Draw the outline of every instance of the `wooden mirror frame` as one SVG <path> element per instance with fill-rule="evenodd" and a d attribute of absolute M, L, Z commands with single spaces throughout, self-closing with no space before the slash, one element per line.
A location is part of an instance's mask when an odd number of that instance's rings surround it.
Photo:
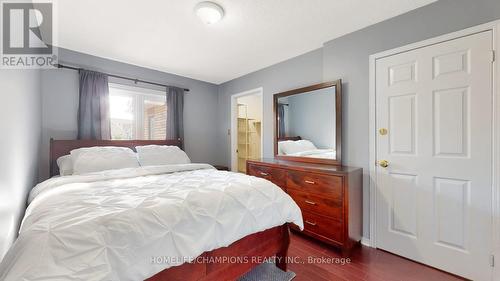
<path fill-rule="evenodd" d="M 341 146 L 342 138 L 342 81 L 340 79 L 335 81 L 322 83 L 306 87 L 296 89 L 280 93 L 274 94 L 273 101 L 273 108 L 275 121 L 274 122 L 274 155 L 275 159 L 286 160 L 291 161 L 313 163 L 322 164 L 341 165 L 342 144 Z M 326 88 L 335 86 L 335 92 L 336 128 L 336 137 L 336 159 L 327 159 L 304 157 L 290 156 L 278 155 L 278 112 L 277 108 L 278 104 L 278 98 L 285 97 L 297 94 L 304 93 Z"/>

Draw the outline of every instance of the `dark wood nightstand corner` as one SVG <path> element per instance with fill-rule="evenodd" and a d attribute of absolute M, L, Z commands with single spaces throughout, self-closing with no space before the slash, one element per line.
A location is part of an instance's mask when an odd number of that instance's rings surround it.
<path fill-rule="evenodd" d="M 214 165 L 212 166 L 218 170 L 225 171 L 230 171 L 230 169 L 228 167 L 220 165 Z"/>

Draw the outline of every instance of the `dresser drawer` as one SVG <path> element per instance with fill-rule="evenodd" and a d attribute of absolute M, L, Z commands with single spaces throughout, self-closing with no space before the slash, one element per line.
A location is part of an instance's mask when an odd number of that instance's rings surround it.
<path fill-rule="evenodd" d="M 333 198 L 342 198 L 343 192 L 342 177 L 317 174 L 313 173 L 306 173 L 294 171 L 288 171 L 287 178 L 287 189 L 294 189 L 314 194 L 318 194 L 327 196 Z"/>
<path fill-rule="evenodd" d="M 279 186 L 283 189 L 285 189 L 286 183 L 286 174 L 284 170 L 270 167 L 252 164 L 248 164 L 247 174 L 250 175 L 266 179 L 274 183 Z"/>
<path fill-rule="evenodd" d="M 304 232 L 307 234 L 311 234 L 314 236 L 320 236 L 321 238 L 333 241 L 341 245 L 344 243 L 344 233 L 343 228 L 344 224 L 342 222 L 335 220 L 319 215 L 308 212 L 303 212 L 304 228 Z"/>
<path fill-rule="evenodd" d="M 330 196 L 320 196 L 309 193 L 296 190 L 292 189 L 288 189 L 287 192 L 294 200 L 301 209 L 302 211 L 316 213 L 325 216 L 338 220 L 343 220 L 343 202 L 340 197 Z"/>

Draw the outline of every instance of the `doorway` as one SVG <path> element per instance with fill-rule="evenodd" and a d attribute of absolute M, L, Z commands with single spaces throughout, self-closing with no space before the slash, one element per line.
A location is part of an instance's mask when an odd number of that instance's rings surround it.
<path fill-rule="evenodd" d="M 263 140 L 262 136 L 263 114 L 263 107 L 262 88 L 252 90 L 233 95 L 231 101 L 231 170 L 237 172 L 246 173 L 246 161 L 252 159 L 257 159 L 262 157 L 262 146 Z"/>

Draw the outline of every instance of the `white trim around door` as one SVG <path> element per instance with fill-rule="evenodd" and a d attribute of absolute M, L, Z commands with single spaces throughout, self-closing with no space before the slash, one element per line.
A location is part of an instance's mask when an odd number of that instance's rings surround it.
<path fill-rule="evenodd" d="M 430 39 L 390 50 L 371 55 L 369 58 L 369 120 L 369 145 L 370 149 L 369 162 L 369 169 L 370 177 L 369 181 L 370 199 L 370 242 L 372 247 L 377 247 L 377 238 L 376 234 L 377 218 L 377 194 L 376 153 L 377 149 L 376 136 L 376 121 L 376 64 L 377 60 L 390 56 L 441 43 L 463 37 L 487 31 L 491 31 L 493 35 L 493 40 L 492 44 L 493 48 L 492 57 L 495 60 L 493 64 L 493 99 L 492 103 L 493 115 L 493 138 L 492 189 L 492 201 L 493 245 L 491 262 L 494 267 L 493 281 L 500 281 L 500 62 L 498 51 L 500 44 L 500 38 L 499 34 L 500 26 L 500 21 L 496 21 L 484 24 Z"/>
<path fill-rule="evenodd" d="M 261 128 L 264 128 L 264 120 L 263 116 L 264 108 L 264 104 L 263 89 L 264 88 L 261 87 L 250 90 L 231 95 L 231 128 L 230 132 L 231 144 L 230 143 L 231 151 L 231 171 L 236 172 L 238 171 L 237 164 L 238 166 L 237 152 L 236 154 L 237 146 L 237 121 L 236 123 L 237 115 L 237 99 L 244 96 L 256 95 L 260 95 L 262 104 Z M 262 130 L 261 135 L 261 157 L 263 157 L 263 148 L 264 130 Z"/>
<path fill-rule="evenodd" d="M 493 167 L 494 171 L 493 188 L 493 233 L 494 253 L 491 261 L 494 267 L 493 272 L 493 281 L 500 281 L 500 262 L 499 264 L 500 256 L 500 61 L 498 57 L 498 51 L 500 47 L 500 38 L 499 34 L 500 28 L 500 20 L 492 24 L 494 42 L 493 43 L 495 53 L 493 54 L 495 61 L 493 68 L 494 79 L 493 80 L 493 89 L 494 93 L 493 98 L 494 134 L 494 146 L 493 150 L 494 154 L 493 159 Z M 495 262 L 495 256 L 496 258 L 496 265 Z"/>

